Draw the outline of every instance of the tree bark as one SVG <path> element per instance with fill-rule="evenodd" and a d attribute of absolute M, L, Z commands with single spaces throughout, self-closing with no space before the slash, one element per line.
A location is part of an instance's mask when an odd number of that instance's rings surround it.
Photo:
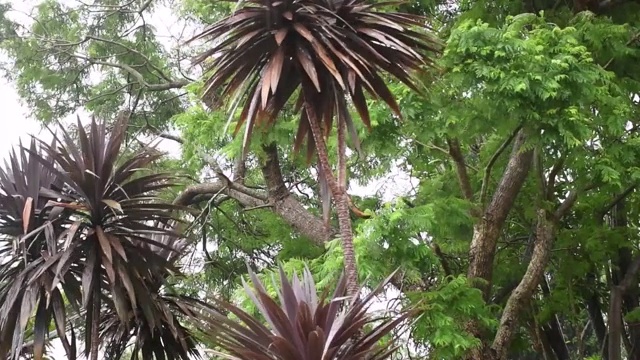
<path fill-rule="evenodd" d="M 482 216 L 474 226 L 469 255 L 470 260 L 467 275 L 472 284 L 483 292 L 484 298 L 488 301 L 490 293 L 494 259 L 498 239 L 502 228 L 510 211 L 514 204 L 517 196 L 525 181 L 533 160 L 533 150 L 523 151 L 522 147 L 526 139 L 523 129 L 519 130 L 514 140 L 509 160 L 499 183 L 490 202 L 482 212 Z M 466 324 L 466 330 L 478 338 L 484 340 L 481 347 L 471 351 L 469 358 L 475 360 L 491 360 L 498 359 L 498 355 L 490 344 L 486 342 L 486 335 L 477 323 L 471 322 Z"/>
<path fill-rule="evenodd" d="M 613 285 L 611 290 L 610 301 L 610 305 L 608 317 L 609 336 L 608 337 L 608 360 L 621 360 L 621 345 L 623 325 L 622 322 L 622 303 L 624 294 L 628 291 L 637 275 L 640 270 L 640 256 L 637 256 L 630 265 L 628 269 L 619 285 Z"/>
<path fill-rule="evenodd" d="M 297 231 L 313 240 L 317 244 L 322 245 L 337 235 L 337 231 L 326 224 L 320 217 L 313 214 L 301 204 L 285 185 L 281 171 L 277 146 L 274 144 L 263 146 L 266 156 L 266 160 L 261 169 L 266 184 L 268 201 L 273 206 L 272 210 L 280 216 Z"/>
<path fill-rule="evenodd" d="M 92 312 L 91 334 L 90 355 L 90 360 L 98 360 L 98 355 L 100 343 L 99 327 L 100 321 L 100 313 L 101 301 L 100 286 L 99 282 L 94 284 L 92 289 L 93 293 L 93 298 L 91 302 L 92 306 L 91 310 Z M 96 266 L 95 270 L 97 274 L 100 271 L 99 266 L 99 262 L 96 262 Z"/>
<path fill-rule="evenodd" d="M 525 273 L 521 281 L 508 300 L 502 315 L 499 327 L 492 346 L 494 352 L 497 359 L 506 359 L 508 347 L 513 337 L 517 325 L 521 310 L 529 299 L 539 284 L 550 256 L 551 249 L 555 232 L 555 226 L 545 210 L 538 209 L 538 222 L 536 230 L 536 240 L 531 260 Z"/>
<path fill-rule="evenodd" d="M 328 160 L 328 152 L 322 131 L 320 128 L 318 119 L 311 103 L 305 101 L 305 108 L 312 135 L 316 146 L 318 158 L 324 177 L 321 181 L 326 181 L 335 203 L 343 249 L 344 259 L 344 264 L 347 282 L 347 291 L 348 295 L 353 296 L 357 294 L 358 288 L 358 279 L 353 239 L 352 225 L 349 210 L 349 199 L 346 191 L 345 186 L 341 186 L 334 175 Z M 342 136 L 344 142 L 344 133 Z"/>
<path fill-rule="evenodd" d="M 631 192 L 627 190 L 614 199 L 613 206 L 611 209 L 611 225 L 614 230 L 622 231 L 626 231 L 628 227 L 626 204 L 626 197 Z M 624 334 L 625 346 L 628 354 L 631 359 L 640 359 L 640 329 L 637 323 L 627 324 L 628 334 Z M 632 250 L 628 247 L 623 247 L 618 250 L 617 269 L 614 283 L 618 284 L 629 270 L 633 261 Z M 622 295 L 622 310 L 623 314 L 631 311 L 639 306 L 638 291 L 637 282 L 634 281 Z M 635 188 L 634 184 L 629 190 Z"/>
<path fill-rule="evenodd" d="M 174 204 L 185 206 L 191 205 L 201 201 L 207 201 L 216 194 L 223 195 L 236 201 L 244 207 L 258 207 L 267 205 L 270 210 L 277 214 L 294 229 L 302 235 L 321 245 L 332 239 L 337 233 L 335 229 L 327 227 L 321 218 L 311 213 L 296 199 L 295 195 L 290 193 L 284 184 L 282 176 L 276 147 L 266 146 L 265 150 L 267 154 L 267 160 L 261 169 L 267 186 L 267 191 L 262 191 L 246 187 L 240 181 L 236 182 L 225 178 L 217 181 L 193 185 L 188 187 L 174 200 Z"/>
<path fill-rule="evenodd" d="M 479 279 L 483 281 L 473 284 L 482 290 L 486 300 L 489 297 L 495 252 L 498 238 L 501 230 L 520 190 L 525 181 L 532 162 L 533 150 L 522 151 L 522 146 L 525 141 L 525 133 L 521 130 L 516 137 L 511 155 L 506 168 L 492 199 L 485 210 L 479 222 L 475 225 L 469 253 L 470 261 L 467 276 L 470 280 Z"/>
<path fill-rule="evenodd" d="M 591 289 L 585 300 L 586 302 L 586 306 L 589 317 L 593 325 L 594 333 L 597 339 L 598 349 L 608 349 L 607 330 L 604 320 L 598 295 L 594 289 Z M 597 274 L 591 272 L 586 275 L 587 282 L 596 283 L 597 279 Z M 602 355 L 604 360 L 608 360 L 608 353 L 605 351 Z"/>

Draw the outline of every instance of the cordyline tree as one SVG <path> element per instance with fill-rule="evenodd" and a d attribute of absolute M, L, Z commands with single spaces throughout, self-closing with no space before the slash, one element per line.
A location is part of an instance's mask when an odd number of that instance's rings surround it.
<path fill-rule="evenodd" d="M 249 267 L 249 274 L 254 290 L 243 281 L 244 289 L 266 321 L 266 325 L 256 318 L 234 305 L 223 301 L 215 301 L 215 309 L 222 309 L 234 315 L 236 319 L 231 319 L 210 307 L 200 307 L 206 317 L 198 319 L 201 329 L 209 340 L 226 352 L 212 351 L 215 355 L 225 359 L 242 360 L 358 360 L 362 359 L 375 360 L 383 360 L 389 358 L 397 349 L 393 341 L 398 336 L 392 336 L 391 341 L 380 342 L 415 312 L 406 309 L 395 317 L 375 317 L 368 312 L 375 298 L 388 283 L 394 273 L 363 298 L 347 296 L 346 278 L 341 276 L 331 297 L 327 297 L 328 291 L 318 297 L 315 281 L 306 267 L 301 280 L 295 273 L 291 282 L 280 267 L 280 283 L 277 287 L 277 299 L 269 295 L 264 285 Z M 345 306 L 348 300 L 351 306 Z"/>
<path fill-rule="evenodd" d="M 122 157 L 120 151 L 125 137 L 127 117 L 122 115 L 115 123 L 112 132 L 107 131 L 106 122 L 91 121 L 89 133 L 78 123 L 77 141 L 61 127 L 62 137 L 50 145 L 42 143 L 39 151 L 35 144 L 13 156 L 0 175 L 0 254 L 3 258 L 0 268 L 0 359 L 17 359 L 22 353 L 28 324 L 32 321 L 33 337 L 33 356 L 41 360 L 52 321 L 69 359 L 77 359 L 76 337 L 84 333 L 85 355 L 97 360 L 102 335 L 126 342 L 136 335 L 134 347 L 147 359 L 152 352 L 160 358 L 187 359 L 195 346 L 189 335 L 175 320 L 171 301 L 157 294 L 167 273 L 176 272 L 173 266 L 175 256 L 169 253 L 182 251 L 184 247 L 173 229 L 176 207 L 159 199 L 157 193 L 173 185 L 174 176 L 164 173 L 148 173 L 143 170 L 161 155 L 152 149 L 144 149 L 129 157 Z M 73 325 L 69 320 L 71 315 L 79 316 L 85 322 Z M 109 313 L 100 312 L 111 308 L 113 321 L 99 324 L 109 319 Z M 130 329 L 139 330 L 131 336 Z M 173 345 L 165 348 L 161 343 Z"/>
<path fill-rule="evenodd" d="M 364 124 L 370 129 L 370 119 L 365 93 L 386 103 L 397 116 L 402 116 L 395 98 L 385 83 L 385 74 L 418 91 L 415 76 L 416 71 L 432 64 L 429 56 L 439 50 L 437 40 L 425 31 L 426 18 L 403 13 L 382 11 L 377 8 L 398 4 L 394 2 L 371 4 L 361 0 L 336 1 L 332 0 L 254 0 L 244 2 L 239 9 L 206 29 L 192 40 L 204 38 L 211 39 L 214 45 L 194 60 L 197 65 L 213 58 L 208 66 L 209 76 L 204 87 L 204 97 L 216 99 L 213 106 L 229 98 L 233 98 L 232 109 L 242 104 L 242 109 L 235 132 L 245 125 L 243 148 L 245 152 L 255 128 L 272 126 L 291 99 L 297 96 L 294 107 L 300 115 L 294 150 L 298 150 L 306 138 L 308 162 L 316 154 L 319 162 L 318 174 L 324 217 L 327 222 L 331 197 L 335 203 L 343 247 L 348 293 L 353 294 L 359 289 L 353 245 L 353 231 L 349 212 L 350 202 L 347 192 L 346 135 L 348 130 L 355 148 L 359 149 L 357 134 L 349 109 L 349 103 L 353 104 Z M 337 176 L 333 172 L 329 161 L 326 141 L 336 120 L 338 157 Z"/>

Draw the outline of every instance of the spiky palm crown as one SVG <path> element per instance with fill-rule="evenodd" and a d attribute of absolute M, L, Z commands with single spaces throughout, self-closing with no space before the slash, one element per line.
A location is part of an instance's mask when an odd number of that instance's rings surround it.
<path fill-rule="evenodd" d="M 159 191 L 172 186 L 176 179 L 172 174 L 144 172 L 160 155 L 151 149 L 145 149 L 125 158 L 120 156 L 127 127 L 127 116 L 121 116 L 109 132 L 104 122 L 91 121 L 88 132 L 78 120 L 78 138 L 71 136 L 62 126 L 54 144 L 41 143 L 39 148 L 23 149 L 22 157 L 29 165 L 20 167 L 14 160 L 0 176 L 0 237 L 24 246 L 9 253 L 9 258 L 0 264 L 0 359 L 10 358 L 17 359 L 20 355 L 28 323 L 32 321 L 35 359 L 41 359 L 50 324 L 54 324 L 69 359 L 77 358 L 76 335 L 84 335 L 85 353 L 89 352 L 94 339 L 110 331 L 100 333 L 101 311 L 112 311 L 122 329 L 120 340 L 126 343 L 134 336 L 128 330 L 135 328 L 147 330 L 148 336 L 139 337 L 152 347 L 144 346 L 143 357 L 149 358 L 149 348 L 157 357 L 162 352 L 169 359 L 188 358 L 187 354 L 195 350 L 195 343 L 191 336 L 176 320 L 176 306 L 168 306 L 175 299 L 157 300 L 164 296 L 160 291 L 168 273 L 175 273 L 175 256 L 185 248 L 173 228 L 179 208 L 159 199 Z M 69 320 L 70 315 L 79 316 L 84 323 L 77 332 Z M 163 343 L 173 343 L 171 347 L 157 347 Z M 40 177 L 32 176 L 35 171 L 42 172 Z"/>
<path fill-rule="evenodd" d="M 148 278 L 145 284 L 149 293 L 148 303 L 152 306 L 155 311 L 159 311 L 163 316 L 156 318 L 151 322 L 146 318 L 142 307 L 132 308 L 127 304 L 121 304 L 127 308 L 126 312 L 128 316 L 124 321 L 118 310 L 108 305 L 101 313 L 100 324 L 100 337 L 105 344 L 104 357 L 110 359 L 122 359 L 127 348 L 131 346 L 131 360 L 148 359 L 185 360 L 199 358 L 196 341 L 189 329 L 181 324 L 183 318 L 194 315 L 186 305 L 197 302 L 195 299 L 166 291 L 167 278 L 175 274 L 168 271 L 153 274 L 153 278 Z M 162 247 L 145 244 L 141 244 L 165 260 L 169 266 L 175 269 L 179 267 L 178 260 L 184 255 L 189 244 L 187 239 L 158 234 L 150 237 L 158 244 L 162 244 Z M 136 341 L 131 344 L 132 333 Z"/>
<path fill-rule="evenodd" d="M 332 296 L 318 296 L 314 279 L 306 268 L 301 279 L 296 274 L 290 282 L 281 268 L 277 299 L 271 297 L 255 274 L 249 269 L 254 290 L 244 283 L 246 292 L 255 304 L 260 314 L 266 320 L 266 324 L 232 304 L 213 299 L 216 309 L 203 306 L 199 309 L 205 313 L 196 319 L 200 323 L 205 337 L 225 352 L 215 353 L 221 358 L 239 360 L 383 360 L 389 358 L 396 349 L 392 341 L 380 345 L 380 340 L 389 335 L 404 321 L 414 314 L 413 310 L 407 308 L 396 317 L 378 318 L 371 315 L 369 309 L 375 298 L 386 285 L 391 277 L 382 282 L 379 286 L 363 298 L 346 297 L 346 277 L 341 277 Z M 234 319 L 228 317 L 219 310 L 233 315 Z"/>
<path fill-rule="evenodd" d="M 244 144 L 245 148 L 256 126 L 273 124 L 282 110 L 296 92 L 298 95 L 297 104 L 306 108 L 301 113 L 295 144 L 296 149 L 307 139 L 309 157 L 314 154 L 316 145 L 311 134 L 311 122 L 317 122 L 327 136 L 331 130 L 334 117 L 348 129 L 357 146 L 357 137 L 352 119 L 349 114 L 347 97 L 352 102 L 366 126 L 370 128 L 370 119 L 364 93 L 385 102 L 400 117 L 400 110 L 384 79 L 387 74 L 417 91 L 415 74 L 421 67 L 433 65 L 431 59 L 440 48 L 438 41 L 425 30 L 427 20 L 419 16 L 402 13 L 379 11 L 381 7 L 400 4 L 396 2 L 367 3 L 362 0 L 249 0 L 239 3 L 242 7 L 229 16 L 210 26 L 193 39 L 208 38 L 213 42 L 213 47 L 194 60 L 197 65 L 211 59 L 208 65 L 209 76 L 205 84 L 204 96 L 219 101 L 230 97 L 243 104 L 236 132 L 246 123 Z"/>

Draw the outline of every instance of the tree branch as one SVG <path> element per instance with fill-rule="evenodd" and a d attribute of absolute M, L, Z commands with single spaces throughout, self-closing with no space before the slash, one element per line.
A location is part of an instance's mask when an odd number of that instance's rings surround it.
<path fill-rule="evenodd" d="M 638 184 L 633 184 L 628 187 L 621 193 L 618 195 L 609 203 L 601 210 L 600 214 L 603 216 L 607 213 L 615 206 L 622 201 L 628 196 L 636 189 L 637 185 Z"/>
<path fill-rule="evenodd" d="M 126 50 L 131 53 L 135 54 L 145 60 L 145 63 L 150 66 L 154 70 L 155 70 L 160 77 L 169 82 L 173 82 L 173 80 L 169 77 L 161 70 L 155 65 L 153 63 L 147 56 L 138 51 L 123 44 L 119 42 L 99 37 L 90 35 L 85 38 L 87 39 L 102 42 L 120 47 Z"/>
<path fill-rule="evenodd" d="M 557 177 L 559 173 L 563 168 L 566 157 L 565 155 L 562 155 L 554 165 L 549 173 L 548 178 L 545 196 L 547 200 L 552 200 L 553 195 L 555 186 L 555 182 Z"/>
<path fill-rule="evenodd" d="M 151 84 L 147 83 L 142 74 L 129 65 L 110 62 L 93 59 L 85 56 L 79 55 L 72 55 L 78 58 L 86 61 L 92 64 L 111 67 L 120 69 L 127 72 L 129 74 L 143 87 L 150 91 L 163 91 L 182 88 L 190 83 L 189 81 L 185 80 L 177 80 L 159 84 Z"/>
<path fill-rule="evenodd" d="M 234 190 L 241 192 L 247 195 L 264 201 L 268 201 L 268 196 L 262 191 L 250 188 L 238 183 L 231 180 L 224 174 L 217 161 L 214 157 L 207 154 L 202 154 L 202 158 L 211 168 L 219 179 L 225 183 L 229 187 Z"/>
<path fill-rule="evenodd" d="M 574 189 L 570 191 L 566 198 L 558 207 L 553 216 L 556 220 L 560 220 L 562 217 L 566 215 L 573 206 L 577 200 L 580 193 L 593 189 L 595 186 L 594 184 L 590 184 L 581 189 Z"/>
<path fill-rule="evenodd" d="M 501 230 L 521 188 L 525 181 L 533 160 L 533 150 L 523 151 L 522 147 L 527 137 L 521 129 L 513 144 L 511 155 L 507 164 L 503 175 L 495 191 L 492 199 L 485 210 L 481 220 L 475 225 L 469 252 L 470 260 L 468 271 L 468 279 L 479 278 L 489 283 L 484 285 L 475 284 L 484 291 L 485 298 L 488 298 L 493 268 L 493 263 L 497 241 Z"/>
<path fill-rule="evenodd" d="M 519 316 L 525 302 L 529 300 L 543 275 L 544 271 L 549 259 L 555 231 L 555 226 L 553 222 L 548 219 L 546 211 L 539 209 L 536 230 L 536 240 L 531 260 L 523 277 L 518 285 L 509 298 L 503 312 L 498 330 L 493 343 L 492 348 L 497 355 L 497 359 L 504 359 L 509 345 L 513 337 L 516 328 L 518 324 Z"/>
<path fill-rule="evenodd" d="M 492 156 L 487 164 L 485 168 L 484 175 L 481 188 L 480 199 L 481 204 L 485 204 L 488 186 L 489 184 L 491 171 L 497 160 L 500 156 L 513 140 L 522 128 L 522 125 L 519 125 L 505 141 L 501 145 L 497 150 Z"/>
<path fill-rule="evenodd" d="M 283 180 L 278 159 L 277 149 L 275 145 L 264 147 L 267 154 L 267 160 L 262 167 L 262 171 L 267 187 L 267 192 L 250 188 L 237 181 L 230 180 L 222 171 L 215 158 L 203 154 L 203 158 L 216 174 L 218 181 L 193 185 L 188 187 L 174 200 L 174 204 L 186 206 L 210 199 L 215 194 L 221 194 L 240 203 L 247 210 L 268 209 L 278 215 L 294 229 L 299 233 L 307 237 L 317 244 L 322 245 L 333 238 L 337 233 L 336 229 L 327 227 L 321 217 L 315 215 L 305 208 L 286 187 Z"/>
<path fill-rule="evenodd" d="M 453 159 L 455 164 L 459 182 L 464 198 L 470 201 L 474 200 L 473 199 L 473 191 L 471 186 L 469 177 L 463 155 L 461 149 L 460 145 L 457 139 L 447 139 L 447 143 L 449 147 L 449 154 Z"/>
<path fill-rule="evenodd" d="M 288 215 L 288 222 L 301 233 L 311 238 L 317 243 L 323 243 L 332 239 L 337 232 L 337 230 L 326 225 L 322 218 L 311 213 L 302 204 L 289 190 L 284 182 L 279 161 L 278 149 L 275 143 L 263 146 L 266 156 L 266 160 L 261 168 L 262 172 L 267 188 L 269 203 L 273 204 L 273 210 L 277 213 L 284 213 Z"/>
<path fill-rule="evenodd" d="M 158 137 L 174 141 L 180 143 L 180 144 L 184 144 L 184 141 L 180 136 L 174 135 L 167 133 L 162 132 L 160 133 L 155 133 Z"/>

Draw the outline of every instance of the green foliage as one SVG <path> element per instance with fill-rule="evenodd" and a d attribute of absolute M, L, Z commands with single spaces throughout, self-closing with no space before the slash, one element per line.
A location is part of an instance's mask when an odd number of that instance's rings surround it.
<path fill-rule="evenodd" d="M 175 78 L 171 55 L 160 42 L 155 29 L 145 21 L 144 12 L 153 10 L 155 6 L 139 1 L 114 1 L 109 3 L 92 5 L 64 3 L 53 0 L 46 0 L 39 3 L 30 17 L 3 4 L 0 13 L 0 27 L 5 35 L 0 40 L 0 49 L 13 60 L 1 66 L 5 76 L 14 81 L 18 92 L 36 119 L 46 123 L 59 120 L 83 108 L 101 117 L 108 118 L 126 103 L 128 107 L 142 109 L 131 121 L 135 127 L 151 126 L 155 128 L 166 128 L 171 117 L 180 112 L 183 106 L 176 92 L 160 90 L 180 89 L 187 81 Z"/>
<path fill-rule="evenodd" d="M 423 294 L 413 294 L 408 297 L 415 301 L 419 301 L 424 312 L 417 322 L 414 333 L 415 341 L 421 341 L 430 345 L 433 349 L 433 356 L 438 358 L 451 359 L 460 358 L 471 349 L 480 345 L 479 340 L 464 331 L 464 323 L 470 319 L 476 320 L 485 327 L 489 329 L 495 329 L 497 325 L 494 312 L 485 303 L 479 290 L 470 286 L 465 276 L 459 276 L 455 278 L 446 279 L 443 285 L 433 290 Z"/>

